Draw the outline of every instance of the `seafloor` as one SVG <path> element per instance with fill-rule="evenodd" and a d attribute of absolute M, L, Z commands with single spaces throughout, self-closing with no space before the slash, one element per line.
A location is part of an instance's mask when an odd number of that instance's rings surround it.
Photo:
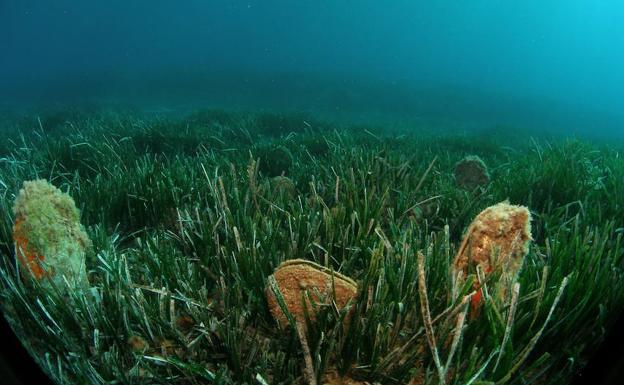
<path fill-rule="evenodd" d="M 0 149 L 0 190 L 2 194 L 0 226 L 0 303 L 5 317 L 42 368 L 57 384 L 315 384 L 565 384 L 588 361 L 623 307 L 624 160 L 621 147 L 574 139 L 525 137 L 519 131 L 491 130 L 477 134 L 415 129 L 329 123 L 306 115 L 204 110 L 182 117 L 147 117 L 124 113 L 62 113 L 5 120 Z M 16 219 L 14 203 L 25 181 L 44 179 L 73 198 L 90 242 L 84 251 L 86 286 L 78 288 L 32 277 L 16 257 Z M 483 209 L 505 201 L 531 210 L 529 253 L 520 255 L 520 270 L 509 273 L 504 266 L 492 274 L 473 265 L 458 284 L 453 263 L 473 220 Z M 308 297 L 302 314 L 288 314 L 273 272 L 288 259 L 306 275 L 295 282 Z M 467 156 L 479 157 L 488 172 L 463 184 L 456 165 Z M 330 282 L 335 291 L 327 299 L 319 282 Z M 501 293 L 497 280 L 508 278 Z M 476 287 L 481 301 L 473 299 Z"/>

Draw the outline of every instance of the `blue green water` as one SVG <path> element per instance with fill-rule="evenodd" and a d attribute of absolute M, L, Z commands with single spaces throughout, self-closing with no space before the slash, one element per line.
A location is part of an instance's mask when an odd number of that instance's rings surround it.
<path fill-rule="evenodd" d="M 434 1 L 296 1 L 288 0 L 238 1 L 141 1 L 1 0 L 0 11 L 0 108 L 11 110 L 58 105 L 132 105 L 152 111 L 192 109 L 196 107 L 214 107 L 304 111 L 363 120 L 450 121 L 468 128 L 493 126 L 622 137 L 624 130 L 624 72 L 621 67 L 624 62 L 624 4 L 618 0 Z"/>

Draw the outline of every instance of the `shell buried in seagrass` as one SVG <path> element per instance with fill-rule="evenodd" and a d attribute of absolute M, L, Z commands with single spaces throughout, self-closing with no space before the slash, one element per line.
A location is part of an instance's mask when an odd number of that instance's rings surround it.
<path fill-rule="evenodd" d="M 274 293 L 274 288 L 270 287 L 272 281 L 284 300 L 285 306 L 296 322 L 301 325 L 305 324 L 304 302 L 307 309 L 309 319 L 314 320 L 316 316 L 313 309 L 320 306 L 330 305 L 334 299 L 336 307 L 340 310 L 354 301 L 358 291 L 357 283 L 351 279 L 313 262 L 299 259 L 294 259 L 282 263 L 269 278 L 269 284 L 266 293 L 270 311 L 281 327 L 286 327 L 289 323 L 288 318 L 280 306 Z"/>
<path fill-rule="evenodd" d="M 457 163 L 454 170 L 454 175 L 456 183 L 460 188 L 467 190 L 473 190 L 479 187 L 484 187 L 489 183 L 490 177 L 485 163 L 477 156 L 467 156 Z"/>
<path fill-rule="evenodd" d="M 58 288 L 65 287 L 63 275 L 72 286 L 85 286 L 87 282 L 85 263 L 85 254 L 91 243 L 79 220 L 80 214 L 72 198 L 43 179 L 33 181 L 25 181 L 15 201 L 13 210 L 15 217 L 13 229 L 13 239 L 15 243 L 15 252 L 24 277 L 32 277 L 45 285 L 49 285 L 49 277 Z"/>
<path fill-rule="evenodd" d="M 523 206 L 511 205 L 506 201 L 486 208 L 476 216 L 468 228 L 454 262 L 455 274 L 464 278 L 478 266 L 485 275 L 489 274 L 495 271 L 500 273 L 500 280 L 492 285 L 492 293 L 496 293 L 499 300 L 503 302 L 507 300 L 509 286 L 522 266 L 524 258 L 528 254 L 530 241 L 532 240 L 530 223 L 531 217 L 529 210 Z M 474 287 L 477 293 L 472 300 L 473 310 L 480 306 L 482 298 L 482 292 L 477 279 Z"/>

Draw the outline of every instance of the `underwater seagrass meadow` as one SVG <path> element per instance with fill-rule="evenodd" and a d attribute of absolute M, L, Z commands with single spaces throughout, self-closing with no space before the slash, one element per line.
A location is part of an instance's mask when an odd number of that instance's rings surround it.
<path fill-rule="evenodd" d="M 71 113 L 7 120 L 0 144 L 0 303 L 4 316 L 40 366 L 59 384 L 566 384 L 587 363 L 624 307 L 624 160 L 621 145 L 562 138 L 548 140 L 500 131 L 467 134 L 334 123 L 299 114 L 199 110 L 182 117 L 144 117 L 122 112 Z"/>

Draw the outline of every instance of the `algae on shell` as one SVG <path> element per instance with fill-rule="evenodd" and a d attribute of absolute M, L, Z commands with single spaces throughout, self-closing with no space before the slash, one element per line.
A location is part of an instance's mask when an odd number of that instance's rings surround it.
<path fill-rule="evenodd" d="M 22 275 L 39 280 L 45 285 L 49 284 L 46 278 L 51 279 L 57 287 L 65 287 L 63 276 L 74 286 L 87 286 L 87 280 L 85 262 L 86 251 L 91 247 L 91 242 L 80 222 L 80 214 L 72 198 L 45 180 L 41 179 L 32 181 L 25 181 L 15 201 L 13 209 L 15 217 L 13 229 L 13 236 L 17 258 L 22 268 Z"/>

